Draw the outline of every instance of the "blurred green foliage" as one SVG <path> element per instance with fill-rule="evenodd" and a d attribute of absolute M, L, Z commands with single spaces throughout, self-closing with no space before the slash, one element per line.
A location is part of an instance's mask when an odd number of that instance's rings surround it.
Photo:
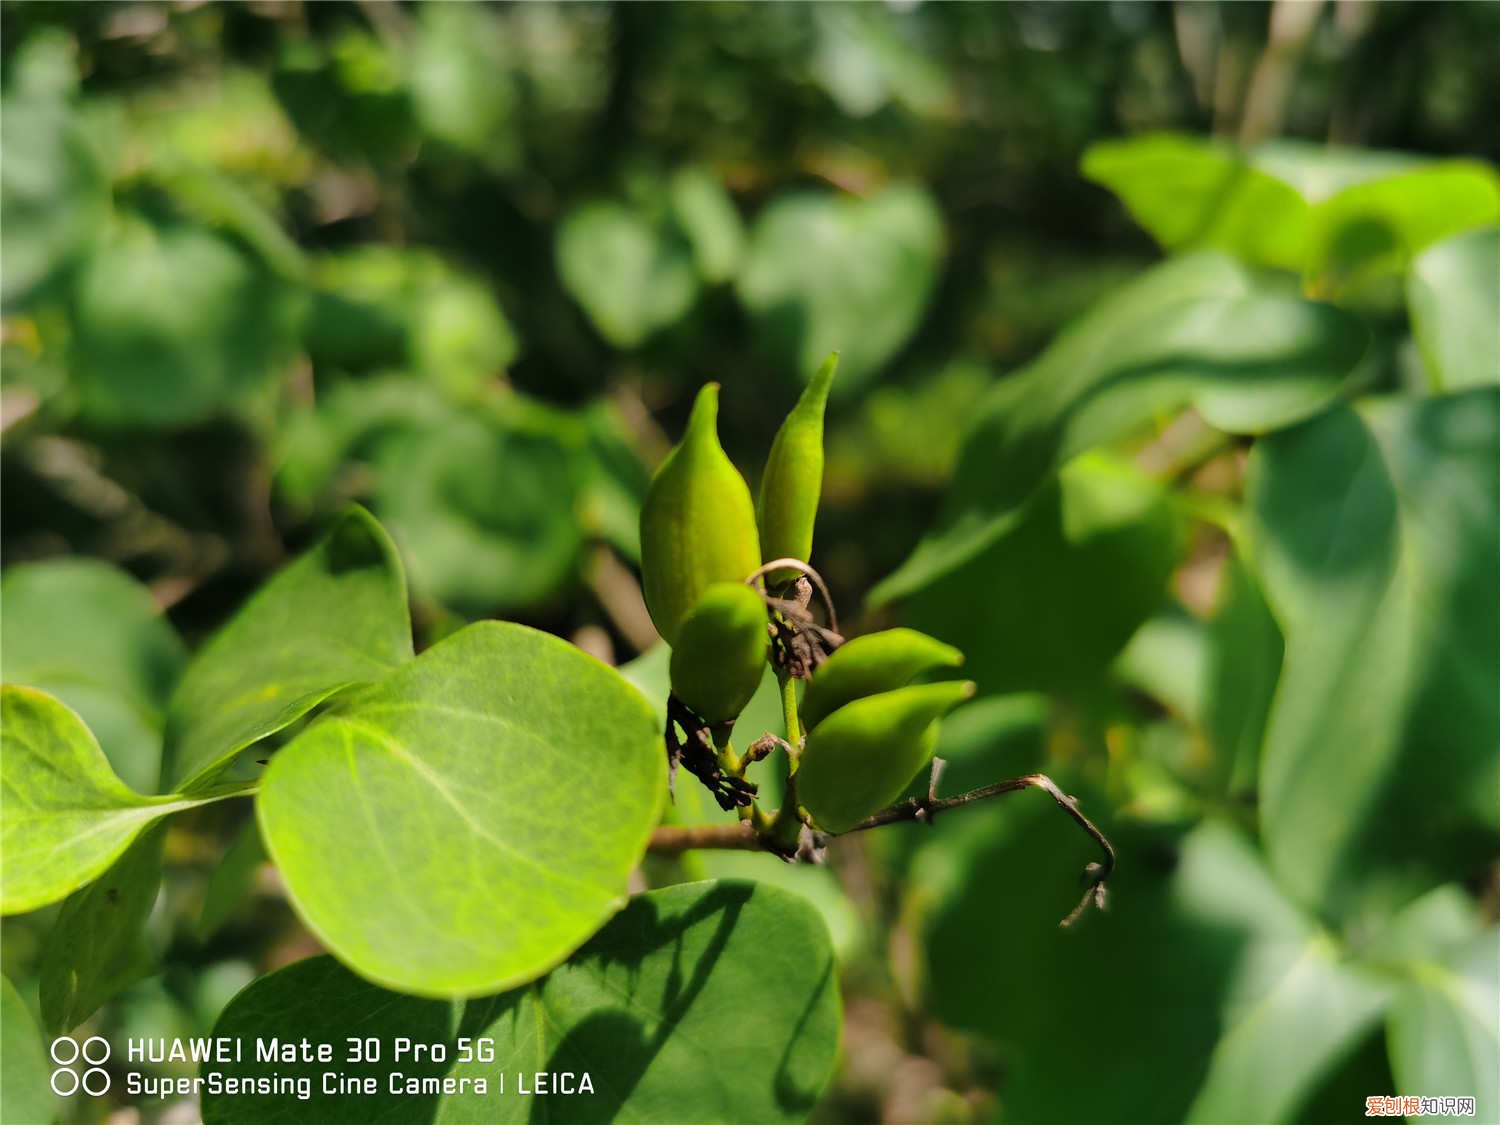
<path fill-rule="evenodd" d="M 352 499 L 368 505 L 398 546 L 413 588 L 419 649 L 475 618 L 504 615 L 565 636 L 613 660 L 660 705 L 667 667 L 633 583 L 644 484 L 703 381 L 723 382 L 723 442 L 746 471 L 826 352 L 841 349 L 815 558 L 856 632 L 901 620 L 964 648 L 983 695 L 944 728 L 945 790 L 1044 768 L 1083 798 L 1122 852 L 1112 911 L 1059 935 L 1086 846 L 1039 796 L 837 846 L 830 870 L 781 867 L 765 856 L 701 854 L 648 867 L 655 884 L 734 872 L 806 894 L 830 923 L 846 981 L 845 1063 L 819 1120 L 1262 1121 L 1357 1119 L 1370 1093 L 1473 1095 L 1499 1113 L 1495 1036 L 1500 636 L 1493 597 L 1500 454 L 1499 8 L 1483 5 L 1271 5 L 56 4 L 0 3 L 3 332 L 4 678 L 53 692 L 86 720 L 115 771 L 140 793 L 156 793 L 167 707 L 193 648 Z M 254 830 L 211 809 L 131 848 L 162 848 L 165 880 L 119 878 L 146 937 L 80 949 L 59 937 L 116 908 L 88 895 L 4 923 L 4 1118 L 37 1119 L 34 1023 L 152 1036 L 206 1031 L 241 984 L 316 947 L 267 873 Z M 679 788 L 676 821 L 718 820 L 720 811 Z M 741 727 L 774 727 L 775 695 L 764 684 Z"/>

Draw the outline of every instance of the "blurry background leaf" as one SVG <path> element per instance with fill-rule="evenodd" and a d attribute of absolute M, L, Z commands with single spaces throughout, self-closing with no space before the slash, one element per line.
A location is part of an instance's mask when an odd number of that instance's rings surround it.
<path fill-rule="evenodd" d="M 482 166 L 498 169 L 511 169 L 520 155 L 513 123 L 516 95 L 510 79 L 510 52 L 504 28 L 493 9 L 481 5 L 439 4 L 423 7 L 419 13 L 419 30 L 410 65 L 411 97 L 417 121 L 426 134 L 480 161 Z"/>
<path fill-rule="evenodd" d="M 999 383 L 989 394 L 969 432 L 937 523 L 902 567 L 871 592 L 877 602 L 912 593 L 969 560 L 1006 531 L 1024 500 L 1066 459 L 1093 446 L 1131 433 L 1155 418 L 1192 403 L 1212 426 L 1240 434 L 1287 426 L 1326 405 L 1357 369 L 1366 349 L 1366 332 L 1357 319 L 1333 306 L 1262 293 L 1243 269 L 1222 256 L 1201 255 L 1180 258 L 1156 267 L 1099 303 L 1025 370 Z"/>
<path fill-rule="evenodd" d="M 738 286 L 760 342 L 785 371 L 808 380 L 831 351 L 842 351 L 835 394 L 847 394 L 874 378 L 916 330 L 938 280 L 944 249 L 943 221 L 930 195 L 921 187 L 897 184 L 865 198 L 803 192 L 776 197 L 755 220 Z"/>
<path fill-rule="evenodd" d="M 1071 934 L 1058 935 L 1056 919 L 1070 907 L 1074 879 L 1089 845 L 1042 800 L 1009 809 L 1005 822 L 966 835 L 962 855 L 947 857 L 925 848 L 912 878 L 929 878 L 935 900 L 927 917 L 929 981 L 933 1000 L 946 1019 L 995 1039 L 1006 1067 L 1000 1090 L 1011 1113 L 1025 1121 L 1129 1120 L 1139 1122 L 1181 1122 L 1191 1110 L 1204 1120 L 1284 1121 L 1358 1042 L 1381 1010 L 1381 989 L 1341 964 L 1336 949 L 1282 899 L 1243 837 L 1220 823 L 1204 823 L 1183 838 L 1116 825 L 1116 840 L 1135 861 L 1118 871 L 1111 908 Z M 1027 968 L 1015 974 L 975 974 L 970 967 L 981 957 Z M 1136 1053 L 1109 1047 L 1132 1037 L 1151 1044 L 1152 1067 L 1142 1068 Z M 1309 1017 L 1321 1020 L 1316 1038 L 1287 1035 Z M 1090 1082 L 1076 1081 L 1079 1066 L 1088 1067 Z M 1123 962 L 1134 966 L 1127 978 L 1113 968 Z"/>
<path fill-rule="evenodd" d="M 1500 841 L 1500 697 L 1485 670 L 1500 666 L 1500 619 L 1494 612 L 1493 560 L 1500 553 L 1500 388 L 1411 402 L 1379 401 L 1357 411 L 1343 407 L 1258 444 L 1253 458 L 1250 496 L 1255 562 L 1269 602 L 1286 635 L 1286 657 L 1271 716 L 1260 774 L 1261 824 L 1272 869 L 1298 899 L 1334 918 L 1397 903 L 1432 885 L 1481 870 Z"/>
<path fill-rule="evenodd" d="M 1434 386 L 1453 391 L 1500 381 L 1500 246 L 1500 227 L 1493 227 L 1449 238 L 1427 249 L 1414 262 L 1407 282 L 1407 293 L 1413 332 Z"/>
<path fill-rule="evenodd" d="M 244 912 L 257 875 L 267 858 L 257 824 L 252 817 L 245 822 L 229 847 L 214 868 L 204 892 L 196 933 L 200 941 L 207 941 L 237 913 Z"/>
<path fill-rule="evenodd" d="M 1310 205 L 1293 187 L 1257 168 L 1229 145 L 1172 134 L 1157 135 L 1095 144 L 1084 155 L 1082 172 L 1120 197 L 1136 220 L 1168 251 L 1213 248 L 1226 250 L 1249 262 L 1298 271 L 1304 263 L 1310 231 Z"/>
<path fill-rule="evenodd" d="M 116 774 L 136 792 L 155 792 L 159 781 L 164 709 L 186 658 L 181 640 L 153 603 L 149 592 L 126 574 L 96 560 L 72 559 L 10 567 L 0 582 L 4 613 L 0 623 L 4 681 L 41 688 L 74 709 L 95 735 Z"/>
<path fill-rule="evenodd" d="M 112 241 L 97 250 L 81 268 L 71 310 L 77 325 L 72 366 L 84 409 L 99 420 L 119 423 L 166 425 L 197 421 L 240 403 L 276 375 L 289 358 L 292 344 L 288 296 L 272 277 L 228 242 L 205 231 L 182 227 L 157 228 L 140 221 L 125 221 Z"/>
<path fill-rule="evenodd" d="M 317 287 L 306 330 L 307 346 L 315 363 L 337 372 L 403 367 L 432 380 L 451 394 L 466 394 L 503 373 L 519 352 L 516 336 L 487 285 L 458 271 L 430 253 L 376 245 L 325 257 L 316 266 Z"/>
<path fill-rule="evenodd" d="M 563 282 L 588 315 L 597 330 L 612 344 L 627 349 L 638 347 L 654 334 L 685 316 L 698 296 L 699 283 L 692 247 L 678 230 L 623 203 L 599 201 L 584 204 L 564 217 L 557 236 L 557 266 Z"/>
<path fill-rule="evenodd" d="M 1500 992 L 1500 934 L 1491 929 L 1444 962 L 1421 962 L 1414 967 L 1412 978 L 1402 986 L 1391 1012 L 1389 1035 L 1392 1067 L 1401 1091 L 1420 1091 L 1426 1096 L 1474 1097 L 1477 1105 L 1495 1105 L 1500 1099 L 1500 1016 L 1494 999 Z"/>
<path fill-rule="evenodd" d="M 78 80 L 74 46 L 65 35 L 38 35 L 7 64 L 10 81 L 3 104 L 6 125 L 0 147 L 0 217 L 3 221 L 4 282 L 1 291 L 6 308 L 34 293 L 85 254 L 108 218 L 110 205 L 105 164 L 69 98 Z"/>
<path fill-rule="evenodd" d="M 1053 485 L 1045 486 L 1027 504 L 1016 521 L 977 556 L 916 595 L 901 613 L 904 621 L 961 649 L 967 658 L 963 673 L 987 692 L 1076 690 L 1095 681 L 1135 630 L 1160 604 L 1177 558 L 1180 533 L 1161 487 L 1126 465 L 1100 456 L 1086 456 L 1066 465 Z"/>

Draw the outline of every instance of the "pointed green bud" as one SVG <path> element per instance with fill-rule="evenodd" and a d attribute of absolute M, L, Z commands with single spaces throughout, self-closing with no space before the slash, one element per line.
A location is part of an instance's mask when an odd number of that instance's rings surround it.
<path fill-rule="evenodd" d="M 809 681 L 799 709 L 804 728 L 811 730 L 824 718 L 853 700 L 905 686 L 919 674 L 939 668 L 960 666 L 965 658 L 959 650 L 918 631 L 907 628 L 895 628 L 853 638 L 833 652 L 816 670 Z"/>
<path fill-rule="evenodd" d="M 671 689 L 681 702 L 708 723 L 717 724 L 736 719 L 757 689 L 766 670 L 769 641 L 767 609 L 760 593 L 742 583 L 717 583 L 710 586 L 696 606 L 682 622 L 670 658 Z"/>
<path fill-rule="evenodd" d="M 641 514 L 641 553 L 645 601 L 657 630 L 669 644 L 674 644 L 681 622 L 714 582 L 741 582 L 759 567 L 761 559 L 753 506 L 748 487 L 721 447 L 717 434 L 718 384 L 706 384 L 698 394 L 683 440 L 666 457 L 648 488 Z"/>
<path fill-rule="evenodd" d="M 807 563 L 810 559 L 816 516 L 820 497 L 824 464 L 824 415 L 830 389 L 837 368 L 839 353 L 833 352 L 819 368 L 775 436 L 762 477 L 757 506 L 757 517 L 765 560 L 791 557 Z M 769 574 L 768 583 L 778 585 L 795 577 L 795 572 L 788 569 Z"/>
<path fill-rule="evenodd" d="M 866 817 L 892 804 L 935 752 L 940 718 L 975 692 L 974 683 L 951 681 L 911 686 L 855 700 L 829 715 L 808 735 L 794 779 L 798 800 L 821 830 L 836 833 L 849 830 Z"/>

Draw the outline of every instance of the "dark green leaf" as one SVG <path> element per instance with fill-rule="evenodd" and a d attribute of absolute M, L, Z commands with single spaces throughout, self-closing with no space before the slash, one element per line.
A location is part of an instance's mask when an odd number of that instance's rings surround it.
<path fill-rule="evenodd" d="M 1003 534 L 1026 499 L 1066 460 L 1089 448 L 1133 432 L 1152 420 L 1191 404 L 1215 427 L 1234 433 L 1258 433 L 1290 425 L 1326 406 L 1356 370 L 1366 351 L 1366 330 L 1356 318 L 1331 306 L 1258 291 L 1250 275 L 1226 258 L 1199 254 L 1164 263 L 1117 291 L 1059 337 L 1039 359 L 994 387 L 968 437 L 937 524 L 902 567 L 871 592 L 877 603 L 912 593 L 974 557 Z"/>
<path fill-rule="evenodd" d="M 1242 836 L 1220 823 L 1205 823 L 1180 840 L 1123 826 L 1114 830 L 1122 858 L 1108 911 L 1091 916 L 1071 932 L 1058 931 L 1057 918 L 1069 908 L 1089 842 L 1039 797 L 1027 806 L 1007 810 L 1008 821 L 967 835 L 961 860 L 927 848 L 910 878 L 938 899 L 929 924 L 928 968 L 936 1009 L 950 1022 L 980 1031 L 1002 1046 L 1005 1070 L 1000 1092 L 1008 1116 L 1027 1122 L 1267 1122 L 1287 1119 L 1379 1019 L 1383 988 L 1349 964 L 1338 949 L 1283 898 Z M 1150 1043 L 1151 1066 L 1120 1043 Z M 1017 966 L 1015 973 L 976 973 L 985 963 Z"/>
<path fill-rule="evenodd" d="M 996 539 L 977 556 L 919 593 L 902 613 L 905 621 L 959 648 L 967 658 L 965 671 L 986 693 L 1031 690 L 1067 691 L 1095 682 L 1138 626 L 1162 604 L 1178 553 L 1179 529 L 1161 487 L 1124 463 L 1089 454 L 1064 468 L 1055 484 L 1044 487 Z"/>
<path fill-rule="evenodd" d="M 289 725 L 335 693 L 351 685 L 377 680 L 411 656 L 411 633 L 401 566 L 392 543 L 375 520 L 360 508 L 345 511 L 319 543 L 266 583 L 194 658 L 169 704 L 163 777 L 171 787 L 195 789 L 212 780 L 243 748 Z"/>
<path fill-rule="evenodd" d="M 85 411 L 103 423 L 169 426 L 202 420 L 241 404 L 291 358 L 291 298 L 280 282 L 227 241 L 206 231 L 190 228 L 157 228 L 133 221 L 116 240 L 98 249 L 83 265 L 72 297 L 76 330 L 70 362 Z"/>
<path fill-rule="evenodd" d="M 432 1119 L 447 1123 L 533 1121 L 539 1112 L 555 1122 L 668 1121 L 773 1123 L 804 1120 L 832 1070 L 838 1041 L 839 1001 L 834 961 L 823 921 L 800 896 L 762 885 L 722 882 L 684 885 L 639 896 L 565 964 L 540 981 L 498 996 L 470 1000 L 460 1014 L 452 1004 L 395 995 L 363 982 L 326 957 L 305 961 L 264 978 L 240 994 L 223 1014 L 213 1033 L 246 1042 L 246 1060 L 233 1074 L 314 1074 L 324 1068 L 252 1064 L 254 1038 L 274 1036 L 342 1042 L 351 1029 L 382 1042 L 380 1065 L 337 1068 L 378 1079 L 387 1090 L 390 1073 L 486 1079 L 487 1092 L 387 1099 L 258 1097 L 204 1095 L 202 1110 L 208 1125 L 290 1119 L 314 1107 L 321 1122 Z M 541 1099 L 517 1092 L 518 1078 L 534 1086 L 537 1072 L 588 1074 L 594 1093 Z M 402 1063 L 392 1058 L 395 1036 L 449 1045 L 447 1066 Z M 459 1041 L 492 1039 L 494 1061 L 457 1062 Z M 718 1056 L 732 1050 L 732 1066 Z"/>
<path fill-rule="evenodd" d="M 313 725 L 277 754 L 266 773 L 257 806 L 265 840 L 298 909 L 326 945 L 365 976 L 396 988 L 427 995 L 472 995 L 532 979 L 564 958 L 623 904 L 626 882 L 660 813 L 665 767 L 659 725 L 642 696 L 610 669 L 559 639 L 516 625 L 486 621 L 457 632 L 363 694 L 342 711 Z"/>
<path fill-rule="evenodd" d="M 1255 558 L 1267 599 L 1286 636 L 1286 657 L 1269 724 L 1260 774 L 1261 821 L 1271 866 L 1300 900 L 1334 918 L 1388 896 L 1400 898 L 1482 868 L 1500 838 L 1500 698 L 1492 671 L 1500 665 L 1500 615 L 1495 612 L 1494 560 L 1500 557 L 1500 393 L 1500 387 L 1422 401 L 1373 403 L 1357 411 L 1345 407 L 1259 443 L 1252 458 L 1249 490 Z"/>

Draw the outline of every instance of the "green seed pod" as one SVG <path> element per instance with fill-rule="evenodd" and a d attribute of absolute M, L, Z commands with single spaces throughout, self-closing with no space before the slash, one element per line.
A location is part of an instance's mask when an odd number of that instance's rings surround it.
<path fill-rule="evenodd" d="M 742 583 L 714 583 L 681 624 L 670 658 L 671 691 L 692 711 L 711 725 L 737 718 L 758 687 L 765 672 L 769 642 L 766 606 L 760 594 Z"/>
<path fill-rule="evenodd" d="M 809 681 L 799 711 L 804 727 L 810 730 L 824 718 L 851 701 L 904 686 L 921 673 L 942 667 L 959 667 L 965 658 L 959 650 L 922 633 L 908 628 L 895 628 L 854 638 L 837 649 L 816 670 Z"/>
<path fill-rule="evenodd" d="M 746 483 L 725 454 L 717 437 L 718 384 L 706 384 L 697 396 L 684 438 L 666 457 L 649 486 L 641 512 L 641 552 L 645 601 L 657 630 L 669 644 L 674 644 L 680 624 L 713 582 L 741 582 L 759 567 L 761 559 L 752 500 Z"/>
<path fill-rule="evenodd" d="M 949 681 L 905 687 L 855 700 L 832 713 L 808 735 L 795 778 L 798 800 L 821 830 L 837 833 L 851 829 L 861 820 L 894 802 L 935 751 L 940 717 L 974 693 L 974 683 Z"/>
<path fill-rule="evenodd" d="M 806 562 L 810 559 L 816 515 L 820 497 L 824 463 L 824 412 L 840 354 L 834 351 L 820 367 L 775 435 L 763 474 L 757 504 L 757 516 L 764 559 L 793 558 Z M 785 569 L 768 575 L 768 581 L 774 586 L 795 577 L 793 570 Z"/>

